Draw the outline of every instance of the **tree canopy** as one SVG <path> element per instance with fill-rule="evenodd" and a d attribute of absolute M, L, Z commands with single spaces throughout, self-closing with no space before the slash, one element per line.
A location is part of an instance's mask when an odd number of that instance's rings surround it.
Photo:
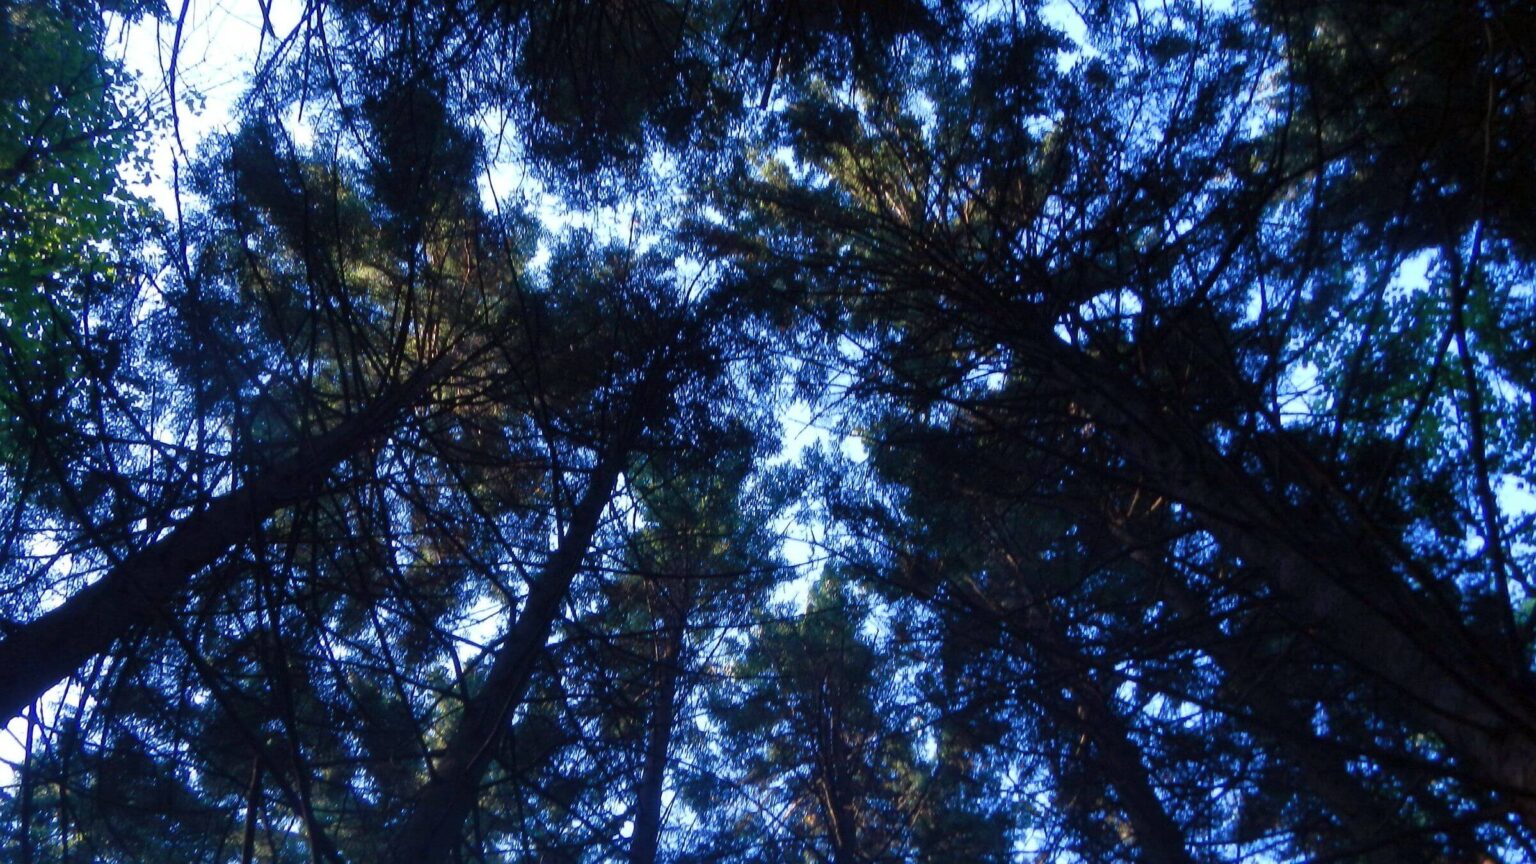
<path fill-rule="evenodd" d="M 191 6 L 20 0 L 0 8 L 0 712 L 9 723 L 0 796 L 0 857 L 21 862 L 943 862 L 1536 861 L 1536 216 L 1536 13 L 1499 2 L 782 0 L 562 0 L 404 4 L 359 0 L 237 7 L 260 41 L 227 128 L 183 142 L 180 53 Z M 164 84 L 133 77 L 111 35 L 138 25 L 168 34 Z M 157 213 L 140 180 L 172 146 L 174 212 Z"/>

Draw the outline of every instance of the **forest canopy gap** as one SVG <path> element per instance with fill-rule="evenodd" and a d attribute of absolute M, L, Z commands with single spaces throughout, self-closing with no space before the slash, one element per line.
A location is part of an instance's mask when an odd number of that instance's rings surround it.
<path fill-rule="evenodd" d="M 8 726 L 0 799 L 0 859 L 22 862 L 953 862 L 1536 861 L 1536 494 L 1536 154 L 1536 12 L 1503 2 L 758 0 L 306 0 L 302 3 L 16 0 L 0 8 L 0 707 Z"/>

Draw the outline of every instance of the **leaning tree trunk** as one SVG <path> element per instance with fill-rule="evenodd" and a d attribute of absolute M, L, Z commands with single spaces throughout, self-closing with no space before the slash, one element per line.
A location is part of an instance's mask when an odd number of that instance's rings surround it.
<path fill-rule="evenodd" d="M 1310 715 L 1291 702 L 1282 683 L 1273 680 L 1277 672 L 1270 659 L 1232 642 L 1230 635 L 1223 633 L 1192 591 L 1177 578 L 1165 578 L 1144 547 L 1145 542 L 1116 525 L 1116 533 L 1132 548 L 1131 557 L 1152 577 L 1184 625 L 1206 635 L 1202 647 L 1228 682 L 1240 682 L 1245 725 L 1266 738 L 1283 761 L 1295 767 L 1300 785 L 1327 807 L 1352 845 L 1351 859 L 1367 864 L 1399 860 L 1394 842 L 1424 828 L 1408 824 L 1397 806 L 1349 772 L 1347 753 L 1319 742 Z"/>
<path fill-rule="evenodd" d="M 1124 719 L 1116 711 L 1099 683 L 1088 672 L 1092 664 L 1058 622 L 1046 602 L 1025 588 L 1026 601 L 1020 609 L 1009 614 L 971 584 L 954 585 L 969 611 L 987 618 L 1020 645 L 1036 645 L 1041 649 L 1025 657 L 1010 645 L 1009 652 L 1040 666 L 1043 678 L 1061 683 L 1062 696 L 1051 695 L 1049 686 L 1030 696 L 1043 710 L 1064 716 L 1063 721 L 1083 732 L 1090 747 L 1088 757 L 1105 785 L 1114 790 L 1138 844 L 1148 851 L 1151 860 L 1173 864 L 1193 864 L 1184 832 L 1157 794 L 1148 769 Z M 1006 553 L 1004 558 L 1021 589 L 1028 578 Z"/>
<path fill-rule="evenodd" d="M 1175 411 L 1162 410 L 1113 372 L 1085 357 L 1064 357 L 1052 350 L 1046 368 L 1077 385 L 1079 402 L 1143 473 L 1146 484 L 1177 502 L 1226 549 L 1263 575 L 1292 624 L 1347 664 L 1401 697 L 1406 715 L 1441 738 L 1470 781 L 1506 796 L 1512 811 L 1536 820 L 1536 692 L 1518 658 L 1500 657 L 1462 624 L 1455 598 L 1435 593 L 1445 590 L 1363 515 L 1338 486 L 1279 432 L 1264 456 L 1276 477 L 1258 479 L 1215 450 L 1198 427 Z M 1307 507 L 1270 488 L 1280 481 L 1306 489 L 1316 502 Z"/>
<path fill-rule="evenodd" d="M 596 462 L 556 549 L 530 584 L 521 610 L 495 654 L 481 689 L 467 699 L 458 726 L 450 735 L 442 757 L 433 763 L 430 779 L 419 789 L 406 816 L 392 838 L 387 860 L 404 864 L 446 861 L 459 850 L 465 823 L 475 804 L 484 776 L 517 708 L 525 698 L 535 667 L 544 652 L 555 620 L 601 523 L 601 517 L 617 489 L 623 468 L 642 437 L 670 403 L 678 361 L 670 344 L 653 356 L 620 415 L 616 415 L 607 442 L 599 447 Z"/>
<path fill-rule="evenodd" d="M 1113 789 L 1130 824 L 1135 843 L 1146 850 L 1150 860 L 1170 864 L 1193 864 L 1184 832 L 1157 794 L 1139 748 L 1132 739 L 1125 720 L 1115 710 L 1098 682 L 1082 668 L 1068 673 L 1072 676 L 1065 707 L 1075 715 L 1074 719 L 1087 735 L 1091 750 L 1089 757 L 1106 784 Z M 1047 664 L 1048 674 L 1060 671 L 1050 668 L 1053 664 Z"/>
<path fill-rule="evenodd" d="M 218 497 L 174 526 L 160 539 L 126 557 L 95 581 L 37 619 L 11 629 L 0 642 L 0 717 L 13 718 L 47 689 L 72 674 L 133 628 L 164 626 L 174 613 L 176 600 L 191 584 L 196 575 L 233 547 L 252 536 L 260 523 L 288 504 L 311 493 L 344 459 L 362 450 L 369 442 L 391 430 L 404 412 L 419 402 L 452 365 L 446 354 L 328 432 L 302 443 L 295 455 L 239 487 Z"/>
<path fill-rule="evenodd" d="M 408 815 L 390 845 L 390 860 L 402 864 L 447 861 L 458 847 L 466 820 L 473 807 L 485 772 L 517 706 L 522 702 L 561 606 L 591 544 L 620 477 L 623 452 L 610 452 L 601 457 L 554 553 L 530 585 L 527 597 L 511 630 L 497 651 L 482 689 L 467 701 L 461 721 L 447 744 L 446 752 L 434 765 L 431 779 L 420 790 Z"/>

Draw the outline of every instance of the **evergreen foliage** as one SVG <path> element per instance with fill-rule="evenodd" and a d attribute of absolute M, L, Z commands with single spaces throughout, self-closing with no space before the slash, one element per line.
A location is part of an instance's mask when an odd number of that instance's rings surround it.
<path fill-rule="evenodd" d="M 0 6 L 0 697 L 16 757 L 0 773 L 0 858 L 17 861 L 656 862 L 1536 861 L 1536 498 L 1536 219 L 1535 16 L 1517 4 L 1292 0 L 1044 3 L 917 0 L 568 0 L 417 4 L 316 0 L 285 34 L 266 5 L 228 11 L 264 21 L 263 54 L 228 129 L 177 155 L 177 213 L 160 216 L 134 193 L 160 123 L 111 49 L 108 24 L 162 23 L 180 44 L 187 9 L 33 0 Z"/>

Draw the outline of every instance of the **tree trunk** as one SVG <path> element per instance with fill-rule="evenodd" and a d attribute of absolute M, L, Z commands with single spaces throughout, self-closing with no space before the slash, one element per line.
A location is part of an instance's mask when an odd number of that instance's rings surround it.
<path fill-rule="evenodd" d="M 668 621 L 664 638 L 656 657 L 656 694 L 651 710 L 641 781 L 636 795 L 635 816 L 629 860 L 630 864 L 655 864 L 660 834 L 662 802 L 670 746 L 675 718 L 677 692 L 684 632 L 683 615 L 666 610 Z"/>
<path fill-rule="evenodd" d="M 392 428 L 401 414 L 419 401 L 450 367 L 446 355 L 374 401 L 368 408 L 302 445 L 294 456 L 242 486 L 218 497 L 171 528 L 163 537 L 120 561 L 92 584 L 73 594 L 58 607 L 10 631 L 0 643 L 0 717 L 12 718 L 54 684 L 66 678 L 133 628 L 158 626 L 174 612 L 174 602 L 201 570 L 253 534 L 259 524 L 284 506 L 312 492 L 343 460 Z"/>
<path fill-rule="evenodd" d="M 1066 682 L 1065 706 L 1045 694 L 1048 687 L 1034 697 L 1045 710 L 1066 715 L 1063 722 L 1080 727 L 1090 743 L 1090 758 L 1104 784 L 1113 789 L 1131 826 L 1136 843 L 1147 851 L 1150 860 L 1170 864 L 1193 864 L 1183 831 L 1157 795 L 1139 748 L 1131 738 L 1126 725 L 1089 671 L 1091 663 L 1058 624 L 1047 604 L 1024 587 L 1025 605 L 1011 615 L 999 608 L 971 584 L 955 586 L 969 608 L 989 618 L 1020 643 L 1040 645 L 1042 650 L 1024 660 L 1039 665 L 1047 680 Z M 1002 554 L 1021 587 L 1027 586 L 1027 577 L 1005 550 Z"/>
<path fill-rule="evenodd" d="M 1183 831 L 1169 813 L 1153 787 L 1139 748 L 1131 739 L 1124 720 L 1116 713 L 1099 686 L 1083 668 L 1072 671 L 1069 702 L 1090 738 L 1093 760 L 1107 785 L 1114 789 L 1130 822 L 1135 843 L 1146 851 L 1148 860 L 1168 864 L 1194 864 L 1188 851 Z"/>
<path fill-rule="evenodd" d="M 1289 700 L 1284 687 L 1274 682 L 1275 670 L 1266 657 L 1254 655 L 1222 632 L 1211 616 L 1204 611 L 1198 598 L 1177 578 L 1161 578 L 1157 565 L 1150 561 L 1142 542 L 1117 527 L 1117 532 L 1134 550 L 1131 555 L 1162 587 L 1164 596 L 1187 626 L 1205 632 L 1204 648 L 1228 682 L 1242 682 L 1241 710 L 1246 710 L 1253 730 L 1269 740 L 1269 746 L 1296 769 L 1299 782 L 1338 817 L 1338 826 L 1356 849 L 1351 857 L 1365 864 L 1379 864 L 1399 859 L 1393 844 L 1414 830 L 1427 831 L 1423 826 L 1406 825 L 1397 810 L 1349 772 L 1346 759 L 1338 749 L 1320 745 L 1310 714 L 1299 712 Z"/>
<path fill-rule="evenodd" d="M 1146 483 L 1179 503 L 1232 554 L 1263 573 L 1297 630 L 1403 698 L 1408 715 L 1438 735 L 1476 783 L 1508 795 L 1512 810 L 1536 821 L 1536 693 L 1516 662 L 1490 653 L 1489 646 L 1502 642 L 1478 639 L 1463 626 L 1454 600 L 1436 596 L 1432 575 L 1420 574 L 1429 587 L 1412 588 L 1406 579 L 1414 562 L 1404 560 L 1371 525 L 1353 514 L 1354 504 L 1278 433 L 1266 458 L 1273 463 L 1271 478 L 1253 478 L 1216 451 L 1197 427 L 1174 412 L 1154 409 L 1140 393 L 1085 358 L 1053 363 L 1053 371 L 1080 385 L 1080 402 L 1146 475 Z M 1298 484 L 1321 505 L 1302 506 L 1271 491 L 1270 485 Z"/>
<path fill-rule="evenodd" d="M 583 561 L 621 474 L 622 451 L 604 454 L 593 471 L 587 487 L 555 552 L 530 586 L 522 610 L 496 654 L 482 688 L 466 702 L 461 722 L 448 741 L 445 755 L 435 764 L 432 778 L 420 790 L 411 811 L 390 845 L 390 860 L 402 864 L 445 861 L 458 849 L 466 818 L 473 807 L 485 771 L 516 707 L 522 702 L 536 665 L 546 646 L 555 618 Z"/>

